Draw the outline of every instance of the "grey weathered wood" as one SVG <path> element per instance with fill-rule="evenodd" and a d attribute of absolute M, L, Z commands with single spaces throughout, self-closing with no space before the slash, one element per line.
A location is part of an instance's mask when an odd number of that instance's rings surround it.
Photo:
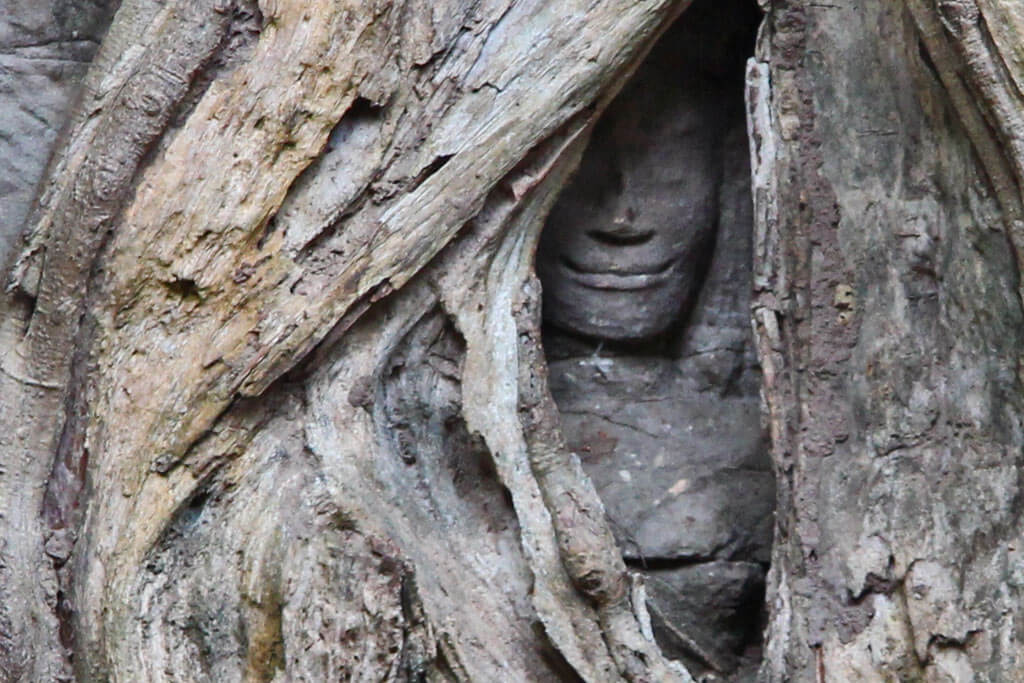
<path fill-rule="evenodd" d="M 1020 252 L 1020 8 L 1011 2 L 860 2 L 773 4 L 747 79 L 757 230 L 754 312 L 780 492 L 770 600 L 771 620 L 763 672 L 764 680 L 1016 680 L 1024 669 L 1017 632 L 1020 615 L 1020 548 L 1021 387 L 1018 367 L 1023 328 L 1017 256 Z"/>
<path fill-rule="evenodd" d="M 650 644 L 639 586 L 632 586 L 603 524 L 600 503 L 558 436 L 538 344 L 532 250 L 543 215 L 580 153 L 595 117 L 657 34 L 686 3 L 389 2 L 134 2 L 125 2 L 96 60 L 39 199 L 13 283 L 0 306 L 0 673 L 10 679 L 235 680 L 407 679 L 455 680 L 684 679 Z M 1019 641 L 1021 396 L 1019 361 L 1024 326 L 1020 299 L 1022 14 L 1012 0 L 771 2 L 748 84 L 757 235 L 754 312 L 779 489 L 765 680 L 1015 680 L 1024 668 Z"/>
<path fill-rule="evenodd" d="M 532 249 L 546 207 L 571 168 L 596 115 L 684 2 L 606 3 L 555 8 L 531 2 L 421 4 L 271 3 L 255 6 L 182 0 L 159 7 L 141 1 L 122 8 L 87 83 L 86 96 L 52 172 L 7 299 L 6 335 L 4 424 L 3 453 L 17 476 L 4 479 L 4 501 L 18 500 L 4 527 L 20 529 L 3 556 L 19 601 L 4 606 L 15 644 L 3 666 L 32 679 L 67 673 L 57 630 L 80 678 L 368 678 L 545 679 L 574 669 L 587 680 L 689 678 L 656 650 L 591 486 L 558 444 L 524 437 L 534 423 L 557 424 L 538 369 L 540 357 L 533 317 Z M 482 468 L 466 492 L 465 468 Z"/>

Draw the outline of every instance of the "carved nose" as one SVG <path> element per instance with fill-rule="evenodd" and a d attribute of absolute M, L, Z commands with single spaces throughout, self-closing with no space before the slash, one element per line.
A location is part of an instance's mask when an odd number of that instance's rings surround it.
<path fill-rule="evenodd" d="M 632 225 L 636 217 L 635 211 L 631 206 L 626 208 L 624 212 L 617 212 L 613 220 L 613 224 L 616 226 L 627 226 Z"/>
<path fill-rule="evenodd" d="M 634 227 L 636 212 L 632 206 L 628 206 L 622 211 L 616 211 L 610 225 L 595 229 L 587 232 L 588 236 L 601 244 L 613 246 L 630 246 L 642 244 L 650 240 L 654 234 L 654 230 L 639 230 Z"/>

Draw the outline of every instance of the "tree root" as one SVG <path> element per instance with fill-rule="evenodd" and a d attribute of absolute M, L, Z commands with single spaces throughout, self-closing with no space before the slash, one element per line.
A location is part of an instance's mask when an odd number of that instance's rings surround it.
<path fill-rule="evenodd" d="M 605 641 L 620 674 L 628 681 L 675 681 L 689 683 L 694 680 L 682 665 L 663 656 L 651 633 L 639 577 L 632 576 L 625 565 L 607 522 L 604 508 L 592 483 L 584 472 L 576 455 L 567 449 L 560 429 L 557 407 L 548 389 L 546 365 L 541 344 L 538 298 L 529 294 L 539 289 L 535 280 L 527 286 L 526 300 L 515 313 L 519 344 L 519 416 L 527 442 L 530 465 L 551 516 L 563 563 L 574 585 L 596 608 Z"/>

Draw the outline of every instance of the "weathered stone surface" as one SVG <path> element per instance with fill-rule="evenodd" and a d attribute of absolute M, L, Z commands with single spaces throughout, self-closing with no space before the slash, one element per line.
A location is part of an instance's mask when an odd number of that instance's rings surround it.
<path fill-rule="evenodd" d="M 675 364 L 665 359 L 595 357 L 555 361 L 551 368 L 552 385 L 570 448 L 580 456 L 585 470 L 594 481 L 624 557 L 647 577 L 649 606 L 655 628 L 667 653 L 722 672 L 733 673 L 744 650 L 758 641 L 765 569 L 769 560 L 774 518 L 774 483 L 760 420 L 760 401 L 755 397 L 722 395 L 718 389 L 683 380 Z M 683 569 L 650 569 L 665 566 Z"/>
<path fill-rule="evenodd" d="M 664 332 L 688 306 L 702 278 L 702 262 L 715 235 L 717 186 L 721 171 L 721 127 L 728 123 L 728 97 L 693 66 L 695 58 L 677 46 L 694 43 L 676 29 L 666 36 L 597 125 L 593 140 L 577 173 L 554 205 L 538 249 L 537 269 L 544 286 L 545 321 L 571 332 L 609 341 L 646 340 Z"/>
<path fill-rule="evenodd" d="M 623 553 L 632 560 L 669 559 L 699 561 L 714 558 L 768 563 L 772 525 L 773 485 L 760 418 L 758 397 L 722 395 L 721 389 L 685 380 L 671 359 L 596 356 L 555 361 L 551 367 L 552 385 L 569 443 L 597 485 Z"/>
<path fill-rule="evenodd" d="M 757 668 L 763 613 L 751 607 L 764 602 L 764 564 L 738 562 L 712 561 L 670 569 L 646 569 L 645 574 L 653 622 L 666 652 L 687 661 L 695 659 L 694 648 L 721 670 L 734 673 L 733 680 L 748 681 L 753 679 L 751 669 Z"/>
<path fill-rule="evenodd" d="M 553 391 L 568 444 L 596 485 L 623 556 L 649 579 L 648 604 L 661 645 L 697 669 L 750 679 L 761 625 L 765 567 L 769 559 L 773 525 L 774 485 L 760 413 L 759 382 L 748 322 L 752 224 L 746 149 L 736 94 L 707 84 L 708 74 L 694 66 L 696 54 L 704 54 L 703 69 L 724 69 L 736 84 L 743 56 L 742 30 L 712 32 L 737 16 L 709 5 L 695 6 L 706 37 L 697 40 L 686 21 L 666 37 L 598 125 L 575 180 L 568 185 L 548 219 L 538 252 L 538 271 L 545 288 L 546 347 Z M 714 39 L 741 52 L 717 64 L 703 52 Z M 661 120 L 673 120 L 681 128 L 671 133 L 658 127 Z M 671 265 L 656 275 L 650 265 L 668 259 Z M 660 130 L 653 139 L 636 131 Z M 672 73 L 672 87 L 661 80 Z"/>
<path fill-rule="evenodd" d="M 79 91 L 81 81 L 118 4 L 115 0 L 57 0 L 50 2 L 31 0 L 7 0 L 0 12 L 0 267 L 6 266 L 27 218 L 37 189 L 58 134 L 64 125 Z"/>

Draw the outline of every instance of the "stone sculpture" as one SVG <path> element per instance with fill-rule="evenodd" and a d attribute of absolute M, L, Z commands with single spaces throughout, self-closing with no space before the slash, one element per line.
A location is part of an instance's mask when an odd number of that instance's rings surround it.
<path fill-rule="evenodd" d="M 599 122 L 579 170 L 552 209 L 538 249 L 537 269 L 544 288 L 545 343 L 553 395 L 559 407 L 565 436 L 597 487 L 627 563 L 645 574 L 652 622 L 664 650 L 707 674 L 748 681 L 757 662 L 766 569 L 770 557 L 774 484 L 760 420 L 759 377 L 749 336 L 750 230 L 749 178 L 739 82 L 718 72 L 736 66 L 723 59 L 700 65 L 701 49 L 685 50 L 693 23 L 663 40 Z"/>

